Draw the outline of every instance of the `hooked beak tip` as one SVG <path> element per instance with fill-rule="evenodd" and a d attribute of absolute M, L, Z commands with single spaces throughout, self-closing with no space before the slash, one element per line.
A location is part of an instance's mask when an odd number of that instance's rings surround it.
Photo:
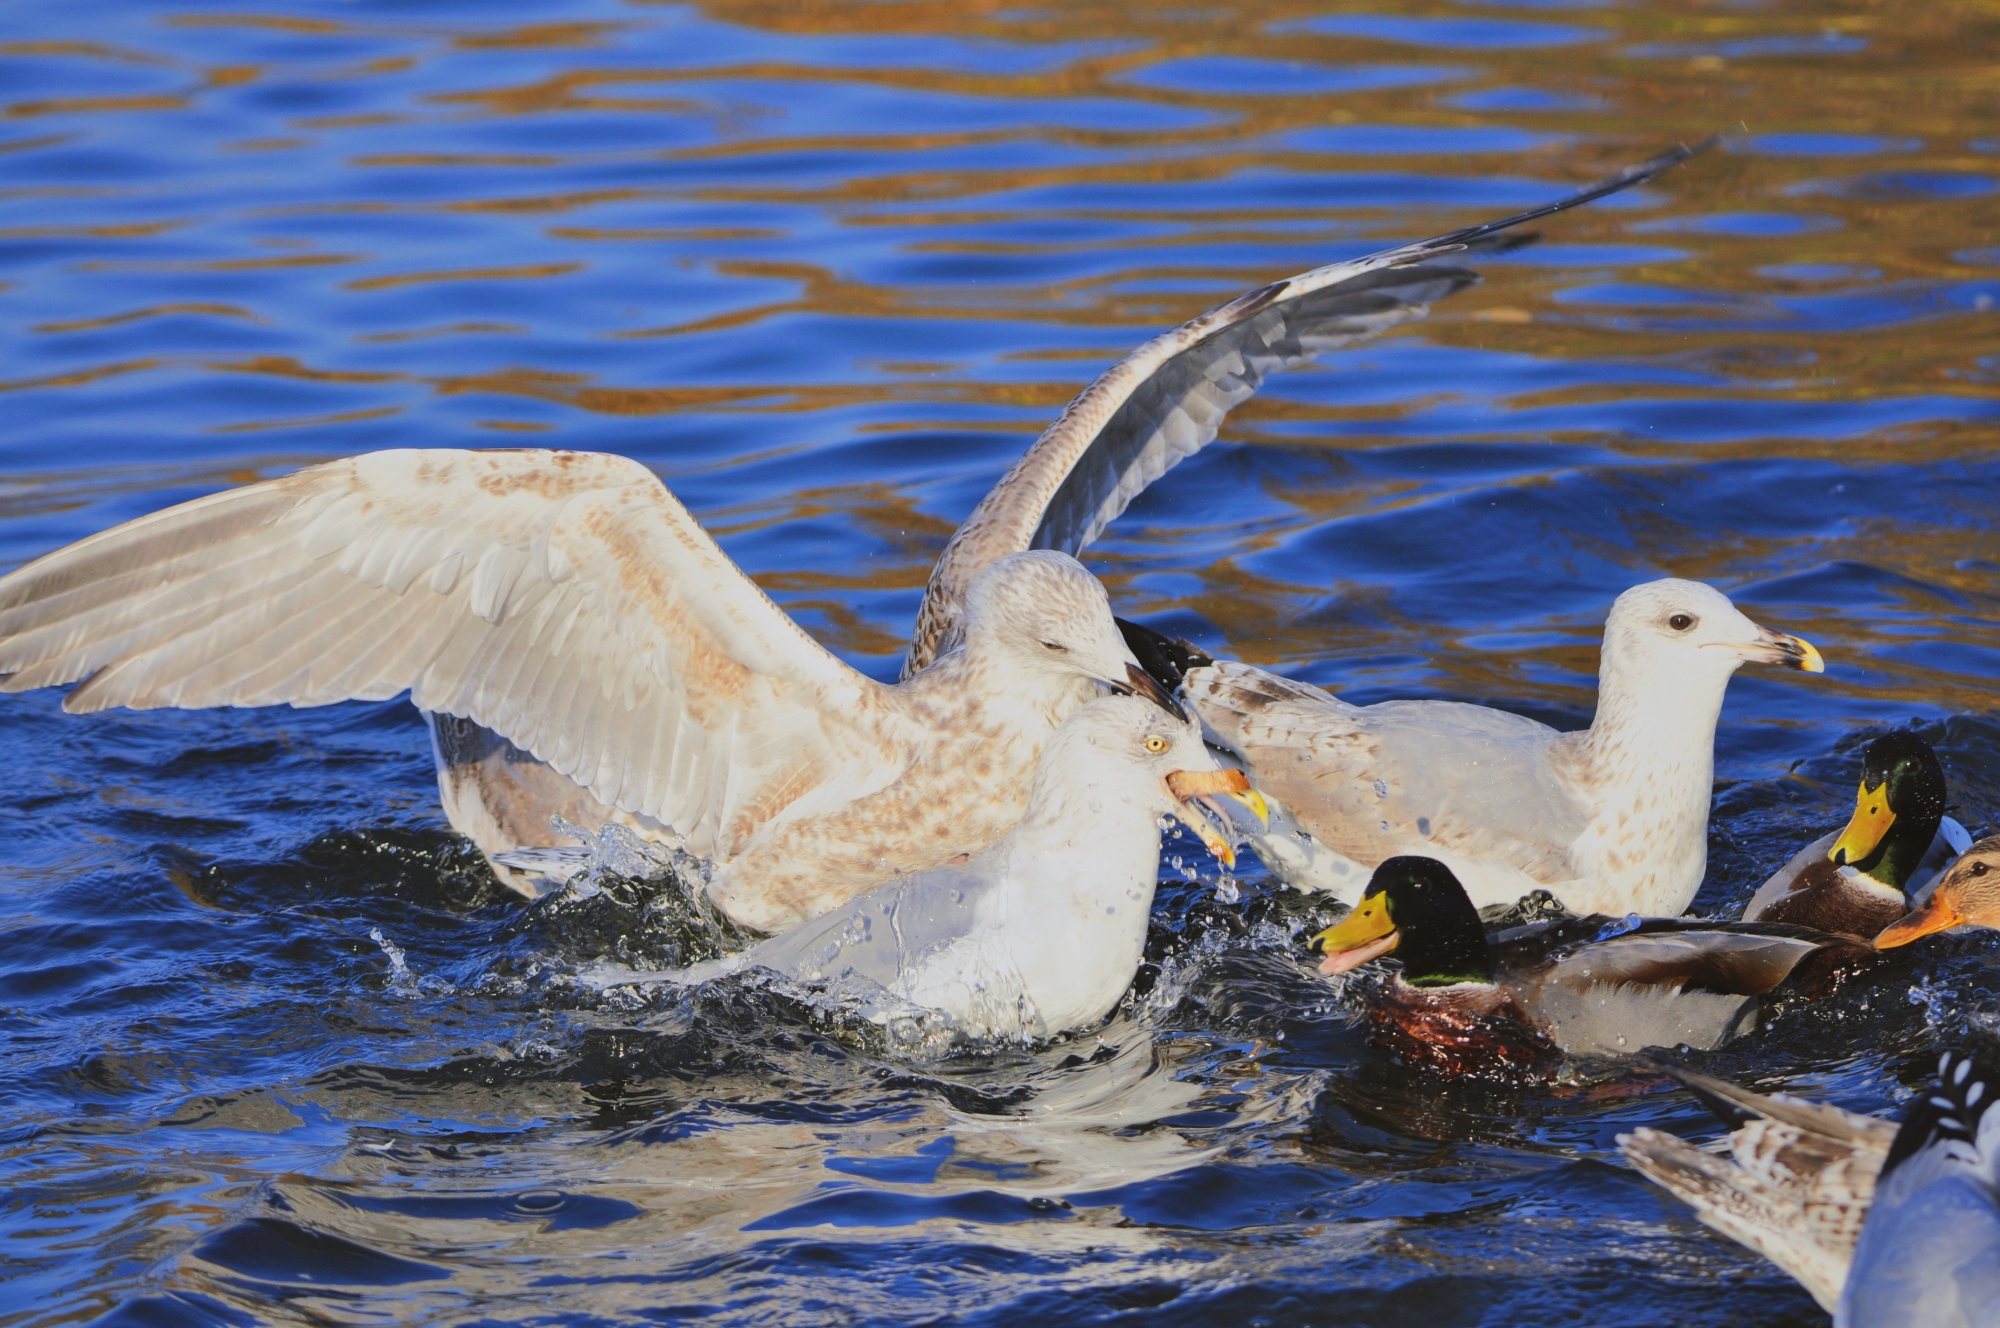
<path fill-rule="evenodd" d="M 1802 637 L 1760 628 L 1756 639 L 1748 645 L 1722 642 L 1709 642 L 1704 648 L 1722 648 L 1743 661 L 1775 665 L 1811 673 L 1823 673 L 1825 669 L 1823 657 L 1813 645 Z"/>
<path fill-rule="evenodd" d="M 1268 828 L 1269 808 L 1262 796 L 1251 788 L 1247 777 L 1240 769 L 1197 771 L 1175 771 L 1165 777 L 1168 788 L 1187 810 L 1179 817 L 1225 866 L 1234 867 L 1236 856 L 1231 834 L 1236 824 L 1220 800 L 1225 797 L 1251 810 L 1257 817 L 1261 828 Z"/>

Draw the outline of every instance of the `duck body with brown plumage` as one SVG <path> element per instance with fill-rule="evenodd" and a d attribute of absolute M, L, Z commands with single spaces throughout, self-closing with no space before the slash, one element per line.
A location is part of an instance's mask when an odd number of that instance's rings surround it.
<path fill-rule="evenodd" d="M 1321 971 L 1340 974 L 1380 957 L 1401 962 L 1400 972 L 1367 979 L 1360 991 L 1377 1041 L 1408 1065 L 1447 1074 L 1509 1079 L 1541 1077 L 1569 1056 L 1620 1056 L 1653 1046 L 1713 1049 L 1756 1029 L 1771 999 L 1785 993 L 1815 999 L 1876 957 L 1865 941 L 1786 924 L 1709 922 L 1696 919 L 1587 916 L 1537 923 L 1487 936 L 1464 889 L 1444 864 L 1424 857 L 1397 857 L 1378 866 L 1360 903 L 1344 921 L 1312 938 L 1312 946 L 1326 955 Z"/>
<path fill-rule="evenodd" d="M 1930 745 L 1912 733 L 1898 731 L 1877 738 L 1866 747 L 1854 812 L 1845 827 L 1803 848 L 1752 897 L 1744 912 L 1744 921 L 1785 923 L 1870 939 L 1898 920 L 1971 841 L 1962 827 L 1945 815 L 1947 787 L 1942 767 Z"/>

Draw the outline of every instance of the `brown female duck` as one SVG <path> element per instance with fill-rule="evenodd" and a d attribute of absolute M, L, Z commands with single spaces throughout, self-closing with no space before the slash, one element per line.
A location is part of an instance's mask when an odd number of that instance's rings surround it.
<path fill-rule="evenodd" d="M 1928 897 L 1914 910 L 1881 932 L 1875 939 L 1876 947 L 1885 949 L 1900 946 L 1930 934 L 1961 927 L 2000 929 L 2000 835 L 1990 836 L 1971 845 L 1948 870 Z"/>

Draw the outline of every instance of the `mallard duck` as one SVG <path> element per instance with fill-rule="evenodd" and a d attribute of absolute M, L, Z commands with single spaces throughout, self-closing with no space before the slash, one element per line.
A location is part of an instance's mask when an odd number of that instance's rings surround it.
<path fill-rule="evenodd" d="M 1871 939 L 1908 912 L 1909 898 L 1920 894 L 1971 841 L 1962 827 L 1944 815 L 1947 788 L 1943 769 L 1929 743 L 1909 732 L 1894 732 L 1874 739 L 1865 750 L 1854 812 L 1846 826 L 1808 845 L 1758 890 L 1744 910 L 1745 921 L 1783 922 Z"/>
<path fill-rule="evenodd" d="M 1923 936 L 1962 926 L 2000 929 L 2000 835 L 1990 836 L 1968 846 L 1915 909 L 1882 931 L 1874 940 L 1878 948 L 1891 948 L 1907 944 Z"/>
<path fill-rule="evenodd" d="M 1764 1095 L 1674 1066 L 1660 1065 L 1694 1092 L 1732 1130 L 1727 1157 L 1693 1146 L 1666 1132 L 1643 1128 L 1617 1138 L 1620 1151 L 1639 1172 L 1692 1207 L 1701 1221 L 1763 1255 L 1799 1281 L 1829 1313 L 1836 1308 L 1881 1169 L 1897 1133 L 1895 1123 L 1786 1095 Z"/>
<path fill-rule="evenodd" d="M 1763 1254 L 1795 1277 L 1835 1318 L 1836 1328 L 1958 1328 L 2000 1324 L 2000 1114 L 1989 1110 L 2000 1090 L 2000 1075 L 1965 1054 L 1942 1054 L 1934 1086 L 1911 1103 L 1901 1125 L 1785 1096 L 1764 1096 L 1681 1070 L 1673 1070 L 1733 1127 L 1730 1161 L 1648 1128 L 1618 1138 L 1621 1150 L 1638 1170 L 1691 1205 L 1701 1220 Z"/>
<path fill-rule="evenodd" d="M 1382 862 L 1350 916 L 1310 939 L 1312 948 L 1326 955 L 1321 972 L 1341 974 L 1375 958 L 1394 955 L 1402 970 L 1367 994 L 1378 1039 L 1409 1062 L 1453 1073 L 1518 1073 L 1543 1069 L 1556 1053 L 1620 1055 L 1651 1046 L 1717 1047 L 1756 1027 L 1764 998 L 1782 986 L 1808 994 L 1874 955 L 1863 941 L 1781 924 L 1718 923 L 1681 919 L 1594 916 L 1534 924 L 1486 936 L 1477 911 L 1449 867 L 1434 859 L 1404 856 Z"/>

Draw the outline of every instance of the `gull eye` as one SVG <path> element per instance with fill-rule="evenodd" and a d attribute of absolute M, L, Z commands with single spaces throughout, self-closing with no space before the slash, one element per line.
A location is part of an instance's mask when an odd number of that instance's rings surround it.
<path fill-rule="evenodd" d="M 1684 632 L 1690 629 L 1695 623 L 1695 616 L 1685 613 L 1676 613 L 1669 618 L 1668 625 L 1677 632 Z"/>
<path fill-rule="evenodd" d="M 1166 752 L 1171 744 L 1167 738 L 1157 735 L 1153 735 L 1146 738 L 1144 744 L 1145 750 L 1149 753 L 1157 755 Z"/>
<path fill-rule="evenodd" d="M 1067 649 L 1064 645 L 1050 641 L 1042 641 L 1041 643 L 1045 649 L 1055 652 L 1062 653 L 1066 653 Z"/>

